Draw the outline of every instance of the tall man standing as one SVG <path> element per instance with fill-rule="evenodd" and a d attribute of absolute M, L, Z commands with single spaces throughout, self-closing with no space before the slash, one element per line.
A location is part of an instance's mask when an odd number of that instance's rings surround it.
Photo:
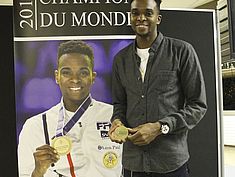
<path fill-rule="evenodd" d="M 133 0 L 131 3 L 131 24 L 136 36 L 135 41 L 117 54 L 114 61 L 112 82 L 114 110 L 112 118 L 112 125 L 109 131 L 109 135 L 112 141 L 120 143 L 124 143 L 123 152 L 123 157 L 124 177 L 144 177 L 148 176 L 155 177 L 188 177 L 188 172 L 187 163 L 189 159 L 189 155 L 187 143 L 187 135 L 189 130 L 196 126 L 205 114 L 207 109 L 205 87 L 203 76 L 198 58 L 195 51 L 191 45 L 184 41 L 167 37 L 157 30 L 161 21 L 160 8 L 161 0 Z M 128 128 L 129 134 L 126 138 L 116 136 L 116 128 L 123 126 Z"/>

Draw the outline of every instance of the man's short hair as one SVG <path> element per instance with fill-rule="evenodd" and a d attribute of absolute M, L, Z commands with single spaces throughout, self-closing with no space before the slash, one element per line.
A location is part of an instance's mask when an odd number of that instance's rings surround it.
<path fill-rule="evenodd" d="M 162 0 L 155 0 L 155 2 L 156 2 L 159 9 L 160 11 L 160 7 Z"/>
<path fill-rule="evenodd" d="M 154 0 L 156 3 L 159 11 L 160 11 L 160 7 L 162 0 Z M 135 0 L 131 0 L 131 4 L 133 1 Z"/>
<path fill-rule="evenodd" d="M 74 40 L 70 41 L 64 42 L 59 45 L 58 50 L 57 58 L 58 62 L 60 57 L 65 54 L 76 53 L 86 55 L 89 57 L 92 69 L 93 71 L 94 67 L 94 58 L 93 49 L 86 43 L 80 40 Z"/>

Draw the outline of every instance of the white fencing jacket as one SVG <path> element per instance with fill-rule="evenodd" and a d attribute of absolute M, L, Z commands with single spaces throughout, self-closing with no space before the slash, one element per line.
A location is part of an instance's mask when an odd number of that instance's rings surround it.
<path fill-rule="evenodd" d="M 113 142 L 112 143 L 107 134 L 110 126 L 110 119 L 112 115 L 112 106 L 92 99 L 92 103 L 91 104 L 72 129 L 68 132 L 67 136 L 69 136 L 72 141 L 71 157 L 73 164 L 76 177 L 121 177 L 121 161 L 122 145 Z M 19 137 L 18 153 L 19 171 L 19 177 L 31 177 L 32 171 L 34 170 L 35 164 L 33 154 L 36 150 L 36 148 L 45 144 L 45 139 L 42 119 L 42 115 L 46 113 L 46 118 L 49 137 L 50 141 L 55 135 L 58 122 L 59 110 L 61 107 L 61 102 L 47 111 L 37 115 L 27 120 L 24 125 Z M 64 176 L 69 177 L 71 176 L 69 163 L 66 155 L 60 157 L 59 161 L 54 166 L 49 168 L 44 176 L 45 177 L 58 177 L 58 173 Z"/>

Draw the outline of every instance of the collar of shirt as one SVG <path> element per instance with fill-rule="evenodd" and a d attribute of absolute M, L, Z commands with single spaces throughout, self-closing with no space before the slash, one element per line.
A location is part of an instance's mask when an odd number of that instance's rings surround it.
<path fill-rule="evenodd" d="M 60 103 L 63 107 L 65 111 L 64 114 L 64 124 L 65 126 L 67 122 L 68 124 L 68 122 L 73 116 L 77 111 L 77 110 L 74 112 L 68 111 L 64 106 L 63 98 L 62 96 Z M 94 104 L 94 99 L 91 99 L 91 103 L 89 107 L 87 108 L 90 109 L 88 108 Z"/>
<path fill-rule="evenodd" d="M 75 113 L 76 112 L 72 112 L 65 109 L 65 113 L 64 118 L 65 116 L 64 124 L 66 124 L 72 117 Z"/>
<path fill-rule="evenodd" d="M 157 50 L 161 43 L 163 39 L 163 34 L 160 32 L 158 32 L 158 34 L 156 38 L 151 46 L 149 50 L 149 53 L 153 52 L 153 53 L 157 52 Z M 136 39 L 133 46 L 133 49 L 137 55 L 137 44 Z"/>

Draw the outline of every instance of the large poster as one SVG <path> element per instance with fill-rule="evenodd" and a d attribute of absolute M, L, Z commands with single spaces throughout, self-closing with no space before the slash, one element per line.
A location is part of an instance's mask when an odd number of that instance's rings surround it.
<path fill-rule="evenodd" d="M 75 0 L 71 1 L 67 0 L 21 0 L 14 3 L 15 11 L 15 72 L 16 110 L 17 134 L 18 136 L 26 119 L 34 115 L 47 109 L 58 102 L 61 96 L 59 89 L 54 80 L 54 70 L 56 67 L 57 48 L 59 43 L 63 41 L 77 39 L 84 40 L 94 49 L 95 59 L 95 70 L 98 74 L 94 85 L 92 89 L 92 95 L 95 99 L 109 103 L 111 103 L 111 68 L 114 55 L 121 49 L 133 41 L 134 37 L 130 25 L 129 15 L 130 1 L 126 0 Z M 221 91 L 218 72 L 219 60 L 217 57 L 217 45 L 216 36 L 215 11 L 162 10 L 163 20 L 160 29 L 162 33 L 168 36 L 182 39 L 191 43 L 195 48 L 199 56 L 205 78 L 209 108 L 206 115 L 200 123 L 190 134 L 189 139 L 189 143 L 191 158 L 190 163 L 191 173 L 191 177 L 207 177 L 209 176 L 218 177 L 222 175 L 221 153 L 220 116 L 221 116 L 220 97 L 215 89 Z"/>

